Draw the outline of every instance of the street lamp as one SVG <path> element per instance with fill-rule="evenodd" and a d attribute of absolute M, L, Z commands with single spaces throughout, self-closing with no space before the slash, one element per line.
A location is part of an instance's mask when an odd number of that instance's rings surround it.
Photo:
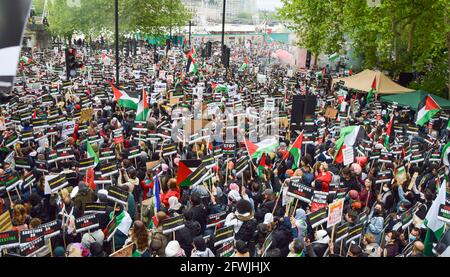
<path fill-rule="evenodd" d="M 115 46 L 116 70 L 116 86 L 119 86 L 119 34 L 118 7 L 118 0 L 115 0 Z"/>

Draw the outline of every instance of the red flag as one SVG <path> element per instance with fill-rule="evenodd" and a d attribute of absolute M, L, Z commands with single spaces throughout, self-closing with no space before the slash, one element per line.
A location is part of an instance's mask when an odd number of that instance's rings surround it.
<path fill-rule="evenodd" d="M 78 130 L 79 125 L 77 124 L 75 124 L 73 136 L 74 142 L 78 141 L 77 140 L 77 136 Z"/>
<path fill-rule="evenodd" d="M 37 117 L 37 112 L 35 109 L 34 112 L 32 116 L 32 119 L 36 119 Z"/>
<path fill-rule="evenodd" d="M 96 187 L 96 185 L 94 181 L 94 177 L 95 173 L 94 172 L 94 168 L 89 168 L 91 169 L 88 169 L 85 176 L 83 181 L 94 191 L 95 191 Z"/>

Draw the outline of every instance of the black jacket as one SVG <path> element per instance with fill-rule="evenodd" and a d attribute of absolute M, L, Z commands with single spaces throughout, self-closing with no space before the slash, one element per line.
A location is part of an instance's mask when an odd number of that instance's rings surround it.
<path fill-rule="evenodd" d="M 275 205 L 275 200 L 271 200 L 269 201 L 264 201 L 257 210 L 255 214 L 255 217 L 259 223 L 264 221 L 264 217 L 266 213 L 272 213 L 273 210 Z"/>
<path fill-rule="evenodd" d="M 190 257 L 193 246 L 192 247 L 193 240 L 196 234 L 195 233 L 195 229 L 192 229 L 193 222 L 189 221 L 185 222 L 185 227 L 181 229 L 176 231 L 175 235 L 177 240 L 187 256 L 188 257 Z"/>
<path fill-rule="evenodd" d="M 270 249 L 272 249 L 276 248 L 280 249 L 281 255 L 281 257 L 285 257 L 288 255 L 289 251 L 289 245 L 292 240 L 292 236 L 291 232 L 282 226 L 281 226 L 275 230 L 274 231 L 272 237 L 272 243 Z"/>
<path fill-rule="evenodd" d="M 193 220 L 199 222 L 201 226 L 201 233 L 203 234 L 204 231 L 206 227 L 206 222 L 208 214 L 208 212 L 204 205 L 203 204 L 199 204 L 201 205 L 194 206 L 189 209 L 193 212 Z"/>
<path fill-rule="evenodd" d="M 252 220 L 244 221 L 239 230 L 235 235 L 235 240 L 241 240 L 247 242 L 247 243 L 251 241 L 255 236 L 256 229 L 257 225 L 256 219 L 250 219 Z"/>

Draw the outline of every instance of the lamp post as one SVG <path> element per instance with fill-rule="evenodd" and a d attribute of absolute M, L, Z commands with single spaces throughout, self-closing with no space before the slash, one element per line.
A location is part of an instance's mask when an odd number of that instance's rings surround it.
<path fill-rule="evenodd" d="M 116 86 L 120 85 L 119 84 L 119 31 L 118 8 L 118 0 L 115 0 L 115 50 L 116 68 Z"/>
<path fill-rule="evenodd" d="M 226 4 L 226 0 L 223 0 L 223 4 L 222 19 L 222 35 L 221 40 L 222 52 L 222 56 L 224 53 L 224 40 L 225 24 L 225 18 Z"/>

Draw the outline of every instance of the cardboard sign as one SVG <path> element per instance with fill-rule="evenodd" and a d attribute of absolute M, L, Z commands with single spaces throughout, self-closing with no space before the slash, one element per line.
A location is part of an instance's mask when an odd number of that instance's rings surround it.
<path fill-rule="evenodd" d="M 159 161 L 149 161 L 151 162 L 146 162 L 146 167 L 148 170 L 152 170 L 159 166 L 161 162 Z"/>
<path fill-rule="evenodd" d="M 327 228 L 334 226 L 341 222 L 342 218 L 344 202 L 344 199 L 340 199 L 336 201 L 328 205 L 328 211 Z"/>
<path fill-rule="evenodd" d="M 183 215 L 179 215 L 179 216 L 174 217 L 167 219 L 166 219 L 161 222 L 163 230 L 163 234 L 168 234 L 172 232 L 174 232 L 180 229 L 184 228 L 185 224 L 184 223 L 184 219 Z"/>
<path fill-rule="evenodd" d="M 111 186 L 108 191 L 108 195 L 107 198 L 113 200 L 111 201 L 117 202 L 124 205 L 127 205 L 128 201 L 128 191 L 122 189 L 116 186 Z"/>
<path fill-rule="evenodd" d="M 114 144 L 117 144 L 115 145 L 122 143 L 124 143 L 124 137 L 123 136 L 119 136 L 121 137 L 114 138 Z"/>
<path fill-rule="evenodd" d="M 214 245 L 215 247 L 221 244 L 223 244 L 229 241 L 234 239 L 234 226 L 229 226 L 216 230 L 215 235 L 215 237 L 216 241 Z"/>
<path fill-rule="evenodd" d="M 450 205 L 442 204 L 441 204 L 439 208 L 438 214 L 437 218 L 442 221 L 448 224 L 450 224 Z"/>
<path fill-rule="evenodd" d="M 264 110 L 266 111 L 275 112 L 275 99 L 273 98 L 265 98 L 264 101 Z"/>
<path fill-rule="evenodd" d="M 0 250 L 5 249 L 14 248 L 19 246 L 19 233 L 16 229 L 16 231 L 9 231 L 0 233 Z"/>
<path fill-rule="evenodd" d="M 99 227 L 99 222 L 98 218 L 96 214 L 90 214 L 86 215 L 76 219 L 75 222 L 75 226 L 76 230 L 78 233 L 89 230 L 94 229 L 98 229 Z"/>
<path fill-rule="evenodd" d="M 353 147 L 348 147 L 343 150 L 343 160 L 344 166 L 346 166 L 354 162 L 354 152 Z"/>
<path fill-rule="evenodd" d="M 220 212 L 222 213 L 212 214 L 207 217 L 207 224 L 206 228 L 209 228 L 214 227 L 218 225 L 221 225 L 221 223 L 225 222 L 225 221 L 227 214 L 226 212 Z"/>
<path fill-rule="evenodd" d="M 306 203 L 311 203 L 311 199 L 313 195 L 313 188 L 305 184 L 301 183 L 301 179 L 297 177 L 293 177 L 295 178 L 291 178 L 291 181 L 288 187 L 287 195 L 291 196 L 302 201 Z"/>
<path fill-rule="evenodd" d="M 81 110 L 80 122 L 83 123 L 88 121 L 91 120 L 94 114 L 94 110 L 91 108 L 87 109 L 85 109 Z"/>
<path fill-rule="evenodd" d="M 25 257 L 29 257 L 35 254 L 40 251 L 45 247 L 45 244 L 44 237 L 42 236 L 38 238 L 29 243 L 28 243 L 20 248 L 20 255 Z"/>
<path fill-rule="evenodd" d="M 38 227 L 43 229 L 44 238 L 47 239 L 51 238 L 60 234 L 61 230 L 61 222 L 55 220 L 44 224 L 42 224 Z"/>
<path fill-rule="evenodd" d="M 327 107 L 326 111 L 324 115 L 325 118 L 332 119 L 336 119 L 337 113 L 338 115 L 338 110 L 334 108 L 330 107 Z"/>
<path fill-rule="evenodd" d="M 130 244 L 125 246 L 119 250 L 111 254 L 109 257 L 132 257 L 133 249 L 134 244 L 132 243 Z"/>

